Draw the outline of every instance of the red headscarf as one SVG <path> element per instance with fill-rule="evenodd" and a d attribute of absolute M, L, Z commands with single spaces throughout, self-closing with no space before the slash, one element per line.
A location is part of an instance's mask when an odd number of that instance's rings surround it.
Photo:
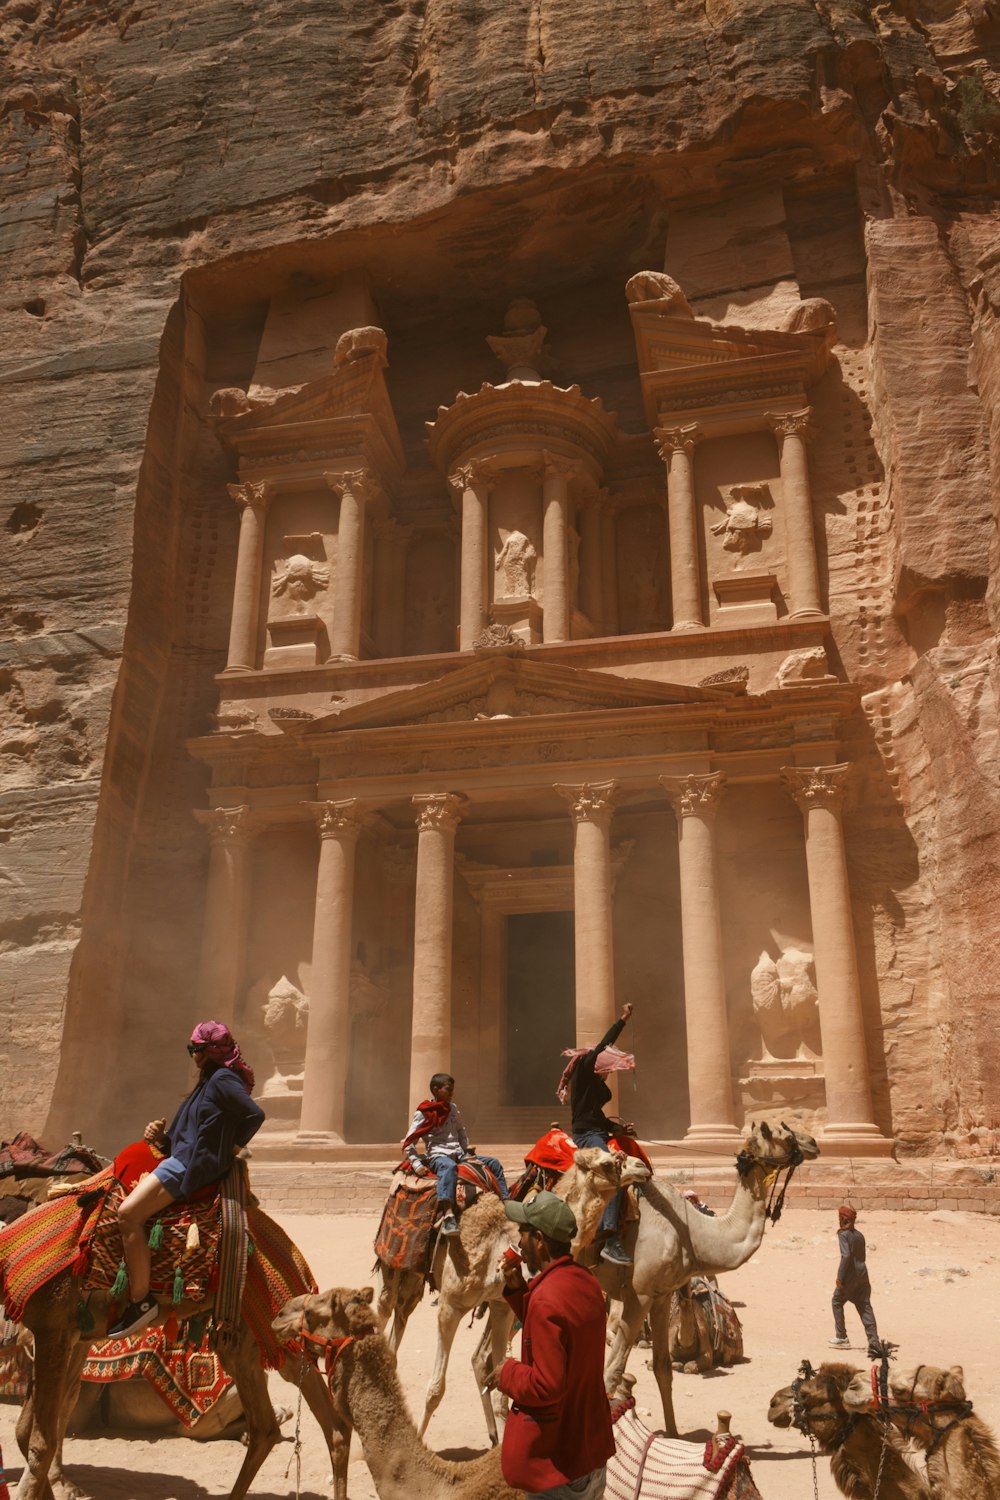
<path fill-rule="evenodd" d="M 207 1057 L 217 1065 L 227 1067 L 238 1075 L 249 1093 L 253 1091 L 255 1080 L 253 1070 L 242 1059 L 240 1049 L 225 1023 L 209 1020 L 198 1024 L 190 1036 L 190 1043 L 204 1047 Z"/>

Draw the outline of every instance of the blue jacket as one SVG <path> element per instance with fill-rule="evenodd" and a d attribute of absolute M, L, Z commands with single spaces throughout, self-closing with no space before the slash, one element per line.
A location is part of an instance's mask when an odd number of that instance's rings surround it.
<path fill-rule="evenodd" d="M 229 1068 L 219 1066 L 200 1082 L 182 1103 L 167 1131 L 169 1153 L 184 1163 L 186 1170 L 181 1185 L 181 1197 L 186 1198 L 203 1186 L 224 1176 L 233 1161 L 234 1147 L 243 1146 L 252 1138 L 265 1119 L 264 1112 L 252 1098 L 241 1079 Z"/>

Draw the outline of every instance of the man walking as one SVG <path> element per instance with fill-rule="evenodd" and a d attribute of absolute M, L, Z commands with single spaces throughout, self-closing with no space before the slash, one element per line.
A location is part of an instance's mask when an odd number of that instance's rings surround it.
<path fill-rule="evenodd" d="M 856 1211 L 848 1206 L 841 1206 L 838 1211 L 839 1223 L 838 1238 L 840 1253 L 840 1260 L 832 1302 L 835 1330 L 835 1337 L 828 1341 L 831 1347 L 840 1348 L 850 1347 L 846 1332 L 844 1304 L 851 1301 L 859 1313 L 868 1340 L 868 1357 L 874 1360 L 880 1357 L 878 1330 L 871 1302 L 871 1288 L 866 1263 L 866 1247 L 864 1235 L 855 1228 Z"/>
<path fill-rule="evenodd" d="M 505 1480 L 514 1489 L 556 1500 L 601 1500 L 605 1486 L 605 1465 L 616 1449 L 603 1378 L 606 1322 L 604 1296 L 592 1272 L 571 1260 L 570 1244 L 578 1229 L 572 1209 L 554 1194 L 542 1191 L 527 1203 L 506 1202 L 506 1215 L 520 1225 L 519 1241 L 522 1258 L 534 1277 L 526 1284 L 519 1263 L 501 1262 L 505 1283 L 505 1297 L 522 1325 L 522 1359 L 507 1359 L 497 1373 L 496 1382 L 512 1403 L 503 1438 L 501 1465 Z"/>

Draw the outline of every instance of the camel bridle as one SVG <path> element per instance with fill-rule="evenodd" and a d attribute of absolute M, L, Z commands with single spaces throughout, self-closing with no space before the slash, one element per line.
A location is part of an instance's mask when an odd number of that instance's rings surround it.
<path fill-rule="evenodd" d="M 786 1194 L 795 1171 L 805 1160 L 798 1138 L 794 1131 L 782 1120 L 781 1125 L 791 1139 L 791 1149 L 787 1156 L 780 1158 L 744 1148 L 736 1155 L 736 1167 L 741 1178 L 746 1178 L 757 1166 L 765 1170 L 765 1184 L 768 1194 L 765 1206 L 765 1218 L 773 1224 L 778 1222 L 782 1213 Z"/>
<path fill-rule="evenodd" d="M 973 1413 L 972 1401 L 946 1398 L 930 1400 L 916 1400 L 916 1389 L 921 1371 L 926 1367 L 920 1364 L 915 1369 L 908 1401 L 897 1403 L 890 1400 L 888 1385 L 888 1349 L 895 1346 L 888 1346 L 881 1361 L 871 1365 L 872 1405 L 887 1421 L 894 1416 L 906 1416 L 906 1423 L 902 1430 L 904 1437 L 914 1436 L 917 1425 L 923 1422 L 935 1435 L 926 1451 L 929 1456 L 953 1427 Z M 933 1420 L 935 1413 L 953 1413 L 942 1426 Z"/>

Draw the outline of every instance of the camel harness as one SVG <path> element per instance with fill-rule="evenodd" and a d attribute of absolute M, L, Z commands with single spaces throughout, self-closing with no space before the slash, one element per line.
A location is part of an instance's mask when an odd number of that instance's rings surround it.
<path fill-rule="evenodd" d="M 872 1365 L 871 1375 L 873 1406 L 888 1419 L 891 1415 L 904 1415 L 908 1418 L 902 1435 L 913 1436 L 916 1425 L 922 1420 L 936 1434 L 926 1452 L 931 1455 L 949 1431 L 973 1412 L 973 1403 L 968 1400 L 944 1399 L 919 1401 L 915 1399 L 916 1384 L 923 1365 L 916 1366 L 909 1402 L 896 1404 L 889 1401 L 887 1370 L 887 1354 L 894 1346 L 885 1345 L 882 1360 Z M 933 1413 L 955 1413 L 940 1427 L 933 1419 Z"/>

